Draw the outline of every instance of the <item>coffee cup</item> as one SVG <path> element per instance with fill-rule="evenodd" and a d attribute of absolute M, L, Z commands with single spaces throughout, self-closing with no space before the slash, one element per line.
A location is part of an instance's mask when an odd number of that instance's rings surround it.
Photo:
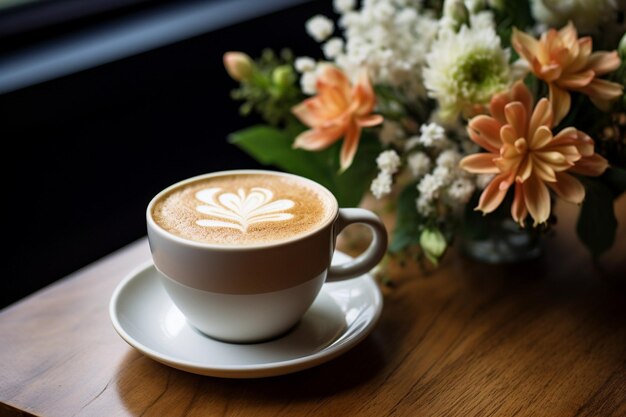
<path fill-rule="evenodd" d="M 333 194 L 324 187 L 308 179 L 290 174 L 258 170 L 238 170 L 212 173 L 184 180 L 165 189 L 154 197 L 147 207 L 147 229 L 152 257 L 164 287 L 174 303 L 193 327 L 210 337 L 229 342 L 256 342 L 273 338 L 286 332 L 294 326 L 314 301 L 324 283 L 357 277 L 367 272 L 381 260 L 386 250 L 387 234 L 384 226 L 376 214 L 362 208 L 340 208 Z M 347 226 L 355 223 L 365 224 L 374 236 L 368 248 L 358 257 L 344 264 L 331 266 L 337 236 Z"/>

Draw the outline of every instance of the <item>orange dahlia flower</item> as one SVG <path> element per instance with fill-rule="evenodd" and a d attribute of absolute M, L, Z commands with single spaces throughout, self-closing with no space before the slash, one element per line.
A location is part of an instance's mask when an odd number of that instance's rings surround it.
<path fill-rule="evenodd" d="M 344 141 L 341 149 L 340 158 L 341 170 L 347 169 L 351 164 L 357 149 L 362 128 L 378 125 L 383 121 L 383 116 L 371 114 L 376 104 L 376 97 L 365 70 L 361 72 L 355 84 L 352 86 L 347 76 L 339 69 L 328 64 L 323 68 L 316 80 L 317 96 L 307 99 L 292 108 L 293 114 L 303 123 L 312 128 L 300 134 L 295 140 L 293 147 L 309 150 L 320 150 L 328 147 L 344 136 Z"/>
<path fill-rule="evenodd" d="M 570 110 L 571 102 L 569 91 L 576 91 L 588 95 L 593 103 L 602 110 L 607 111 L 611 102 L 623 94 L 623 88 L 621 84 L 599 79 L 598 77 L 613 71 L 619 67 L 620 59 L 616 51 L 608 52 L 600 51 L 592 53 L 592 40 L 589 36 L 578 38 L 577 30 L 571 22 L 559 31 L 553 29 L 544 32 L 539 40 L 514 28 L 512 39 L 512 46 L 524 60 L 528 62 L 533 73 L 549 85 L 549 97 L 554 115 L 554 124 L 558 124 Z"/>
<path fill-rule="evenodd" d="M 585 195 L 585 188 L 570 172 L 593 176 L 601 175 L 609 165 L 604 158 L 594 153 L 594 142 L 588 135 L 572 127 L 565 128 L 554 136 L 551 129 L 555 120 L 550 103 L 546 98 L 542 98 L 533 109 L 532 96 L 524 84 L 519 80 L 510 91 L 496 95 L 492 98 L 489 109 L 492 116 L 480 115 L 471 119 L 468 126 L 469 138 L 489 152 L 466 156 L 460 163 L 461 167 L 469 172 L 497 174 L 483 191 L 476 209 L 486 214 L 495 210 L 502 202 L 509 188 L 514 185 L 514 198 L 510 215 L 522 226 L 529 213 L 536 225 L 547 221 L 551 208 L 549 188 L 566 201 L 581 203 Z"/>

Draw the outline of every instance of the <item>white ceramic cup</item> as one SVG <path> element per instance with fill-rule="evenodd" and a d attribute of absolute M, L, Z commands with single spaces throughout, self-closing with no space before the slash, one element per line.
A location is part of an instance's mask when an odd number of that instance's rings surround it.
<path fill-rule="evenodd" d="M 162 282 L 168 294 L 192 326 L 210 337 L 231 342 L 253 342 L 276 337 L 294 326 L 314 301 L 324 283 L 357 277 L 367 272 L 379 262 L 386 252 L 387 236 L 385 228 L 378 216 L 370 211 L 358 208 L 339 208 L 336 198 L 324 187 L 310 180 L 289 174 L 257 170 L 239 170 L 218 172 L 191 178 L 168 187 L 153 198 L 147 209 L 147 229 L 154 264 L 162 276 Z M 177 236 L 160 227 L 152 217 L 153 206 L 167 193 L 188 183 L 211 177 L 237 174 L 260 174 L 292 177 L 302 182 L 304 186 L 315 188 L 330 201 L 333 213 L 328 220 L 312 231 L 288 240 L 264 244 L 239 246 L 210 244 L 194 241 Z M 347 225 L 360 223 L 370 227 L 374 238 L 364 253 L 348 263 L 330 266 L 337 236 Z"/>

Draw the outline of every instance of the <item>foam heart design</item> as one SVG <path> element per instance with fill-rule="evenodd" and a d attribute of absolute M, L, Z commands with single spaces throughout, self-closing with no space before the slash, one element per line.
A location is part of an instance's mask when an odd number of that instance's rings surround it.
<path fill-rule="evenodd" d="M 248 194 L 242 187 L 235 193 L 227 192 L 221 193 L 222 188 L 207 188 L 196 193 L 195 198 L 206 204 L 195 207 L 198 212 L 221 219 L 222 220 L 206 219 L 197 220 L 196 224 L 206 227 L 225 227 L 239 230 L 245 234 L 249 227 L 255 223 L 282 221 L 288 220 L 294 217 L 292 214 L 283 212 L 292 208 L 295 204 L 292 200 L 284 199 L 273 201 L 274 194 L 271 190 L 259 187 L 253 187 Z"/>

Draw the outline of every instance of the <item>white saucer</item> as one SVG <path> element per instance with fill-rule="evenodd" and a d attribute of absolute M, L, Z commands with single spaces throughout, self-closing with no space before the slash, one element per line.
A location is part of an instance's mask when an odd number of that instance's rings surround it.
<path fill-rule="evenodd" d="M 373 278 L 367 274 L 347 281 L 325 284 L 311 307 L 296 326 L 287 334 L 277 339 L 257 344 L 234 344 L 218 341 L 203 335 L 188 325 L 182 313 L 175 307 L 159 281 L 157 271 L 151 262 L 129 274 L 118 286 L 114 292 L 110 304 L 110 316 L 116 331 L 129 344 L 144 354 L 160 362 L 178 369 L 203 375 L 232 378 L 248 378 L 272 376 L 290 373 L 309 368 L 333 359 L 356 345 L 370 333 L 380 316 L 382 309 L 382 297 L 379 289 Z M 332 263 L 342 263 L 350 259 L 346 254 L 336 252 Z"/>

